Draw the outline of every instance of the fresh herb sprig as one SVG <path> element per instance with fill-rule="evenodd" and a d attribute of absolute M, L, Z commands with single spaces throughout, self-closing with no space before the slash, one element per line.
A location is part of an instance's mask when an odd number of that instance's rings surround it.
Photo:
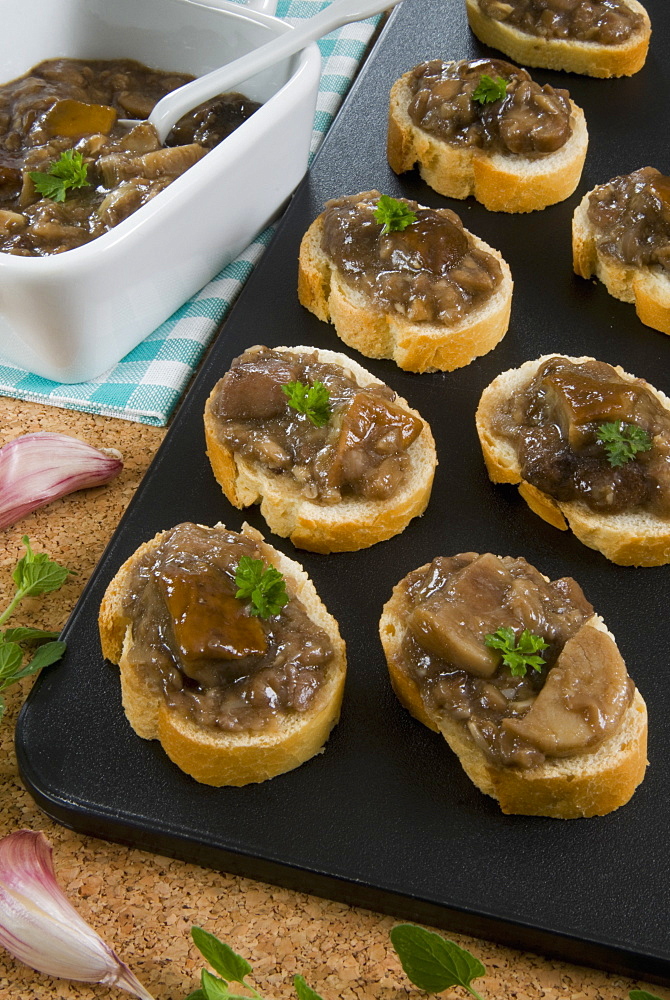
<path fill-rule="evenodd" d="M 0 692 L 22 679 L 59 660 L 65 651 L 65 643 L 56 640 L 59 633 L 30 627 L 13 627 L 0 631 Z M 13 599 L 0 617 L 0 625 L 4 625 L 13 613 L 20 602 L 26 598 L 48 593 L 60 588 L 72 571 L 51 560 L 46 553 L 33 553 L 28 536 L 24 536 L 22 540 L 27 552 L 18 562 L 12 575 L 16 588 Z M 26 643 L 40 644 L 34 656 L 24 664 L 24 647 Z M 0 693 L 0 719 L 5 709 L 5 701 Z"/>
<path fill-rule="evenodd" d="M 289 405 L 298 411 L 305 414 L 316 427 L 321 427 L 328 423 L 331 415 L 330 394 L 328 389 L 320 380 L 316 380 L 310 385 L 298 381 L 282 384 L 282 391 L 287 396 Z"/>
<path fill-rule="evenodd" d="M 410 225 L 417 221 L 417 216 L 406 203 L 385 195 L 380 195 L 374 215 L 375 220 L 383 226 L 380 236 L 390 232 L 403 231 Z"/>
<path fill-rule="evenodd" d="M 391 942 L 410 981 L 421 990 L 431 993 L 439 993 L 451 987 L 460 986 L 476 1000 L 485 1000 L 472 986 L 472 981 L 486 974 L 486 968 L 481 961 L 464 948 L 438 934 L 413 924 L 399 924 L 390 931 Z M 263 1000 L 260 993 L 245 980 L 253 971 L 248 961 L 212 934 L 195 925 L 191 931 L 193 940 L 205 959 L 219 976 L 202 969 L 200 988 L 188 995 L 187 1000 Z M 299 1000 L 322 1000 L 321 996 L 307 984 L 303 976 L 297 974 L 292 981 Z M 646 990 L 633 989 L 629 994 L 629 1000 L 661 1000 Z M 231 982 L 248 989 L 248 994 L 235 993 L 230 987 Z"/>
<path fill-rule="evenodd" d="M 499 650 L 502 654 L 503 663 L 508 666 L 512 675 L 522 677 L 526 675 L 528 666 L 539 672 L 545 665 L 544 659 L 539 655 L 533 655 L 548 647 L 548 643 L 538 636 L 533 635 L 527 628 L 522 631 L 517 644 L 515 631 L 508 627 L 500 627 L 496 632 L 485 636 L 485 644 L 489 647 Z"/>
<path fill-rule="evenodd" d="M 597 440 L 605 447 L 609 464 L 613 467 L 622 466 L 635 457 L 637 453 L 650 450 L 652 446 L 652 437 L 643 427 L 621 421 L 599 424 Z"/>
<path fill-rule="evenodd" d="M 235 576 L 235 582 L 238 588 L 235 596 L 239 599 L 251 601 L 251 614 L 262 618 L 266 618 L 279 614 L 282 607 L 288 603 L 289 598 L 283 576 L 278 570 L 273 567 L 266 568 L 262 560 L 246 556 L 242 556 L 236 569 Z"/>
<path fill-rule="evenodd" d="M 483 105 L 504 99 L 507 92 L 507 82 L 502 77 L 498 76 L 495 80 L 484 73 L 480 79 L 476 88 L 472 95 L 472 100 L 478 102 Z"/>
<path fill-rule="evenodd" d="M 414 985 L 427 992 L 438 993 L 452 986 L 461 986 L 473 997 L 482 1000 L 481 995 L 471 986 L 472 980 L 484 975 L 486 971 L 485 966 L 468 951 L 436 933 L 428 931 L 414 924 L 399 924 L 390 931 L 391 942 L 400 960 L 405 973 Z"/>
<path fill-rule="evenodd" d="M 230 988 L 230 983 L 235 983 L 247 989 L 252 997 L 262 1000 L 261 994 L 245 980 L 252 972 L 252 967 L 249 962 L 214 935 L 195 925 L 191 931 L 194 942 L 206 960 L 218 974 L 217 977 L 204 968 L 201 973 L 201 987 L 189 995 L 187 1000 L 250 1000 L 249 995 L 239 994 Z M 294 979 L 294 986 L 299 1000 L 322 1000 L 318 993 L 311 988 L 302 976 L 296 975 Z"/>
<path fill-rule="evenodd" d="M 29 175 L 39 194 L 56 202 L 64 202 L 68 190 L 81 188 L 90 184 L 87 178 L 87 166 L 83 159 L 82 153 L 76 150 L 71 149 L 63 151 L 58 159 L 51 164 L 46 172 L 29 172 Z"/>

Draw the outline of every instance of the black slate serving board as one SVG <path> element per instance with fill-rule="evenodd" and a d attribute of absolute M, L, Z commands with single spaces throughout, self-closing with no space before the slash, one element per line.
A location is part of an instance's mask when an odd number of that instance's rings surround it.
<path fill-rule="evenodd" d="M 240 298 L 64 632 L 70 648 L 62 665 L 41 675 L 18 721 L 17 746 L 22 778 L 46 813 L 77 830 L 218 868 L 577 961 L 670 984 L 669 848 L 670 754 L 667 608 L 670 568 L 637 569 L 617 567 L 533 515 L 512 488 L 489 484 L 472 422 L 480 392 L 499 372 L 546 352 L 584 353 L 610 361 L 670 392 L 670 340 L 640 324 L 632 307 L 610 298 L 601 285 L 572 275 L 569 222 L 583 192 L 619 173 L 650 164 L 669 174 L 668 127 L 670 12 L 664 0 L 647 0 L 655 31 L 647 67 L 633 78 L 607 82 L 535 69 L 535 79 L 567 88 L 586 114 L 592 140 L 578 193 L 563 204 L 525 216 L 492 215 L 471 200 L 453 203 L 429 190 L 414 173 L 396 179 L 386 164 L 384 151 L 387 93 L 395 77 L 429 57 L 466 58 L 488 53 L 468 31 L 462 4 L 453 0 L 406 0 L 392 15 L 268 251 Z M 197 784 L 170 763 L 158 744 L 142 741 L 132 733 L 121 708 L 117 669 L 102 660 L 95 624 L 101 595 L 121 563 L 142 541 L 182 520 L 266 528 L 256 509 L 239 513 L 222 497 L 205 459 L 201 416 L 205 399 L 234 356 L 251 344 L 309 344 L 339 350 L 343 347 L 331 329 L 301 308 L 295 296 L 296 260 L 300 238 L 327 198 L 371 188 L 458 210 L 468 228 L 502 251 L 516 279 L 510 332 L 496 350 L 456 373 L 408 375 L 389 362 L 361 361 L 408 400 L 432 423 L 440 462 L 428 511 L 400 536 L 362 552 L 326 556 L 298 553 L 348 643 L 349 672 L 342 718 L 323 755 L 270 782 L 240 789 L 214 789 Z M 573 822 L 508 816 L 472 786 L 442 739 L 409 717 L 392 695 L 377 634 L 380 611 L 400 577 L 435 556 L 468 550 L 522 555 L 552 578 L 573 574 L 610 626 L 650 709 L 649 774 L 629 805 L 604 818 Z M 272 536 L 272 543 L 294 556 L 292 544 Z"/>

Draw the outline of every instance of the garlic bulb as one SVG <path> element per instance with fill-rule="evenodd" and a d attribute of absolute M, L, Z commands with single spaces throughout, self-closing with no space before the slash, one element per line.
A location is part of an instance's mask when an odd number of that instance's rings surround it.
<path fill-rule="evenodd" d="M 10 526 L 34 510 L 69 493 L 85 488 L 104 484 L 117 476 L 123 467 L 120 452 L 113 450 L 101 451 L 72 436 L 47 432 L 38 432 L 13 439 L 0 449 L 0 529 Z"/>
<path fill-rule="evenodd" d="M 132 994 L 140 1000 L 154 1000 L 131 971 L 78 914 L 61 891 L 55 879 L 51 845 L 43 834 L 23 829 L 0 840 L 0 943 L 18 959 L 34 969 L 51 976 L 116 987 Z"/>

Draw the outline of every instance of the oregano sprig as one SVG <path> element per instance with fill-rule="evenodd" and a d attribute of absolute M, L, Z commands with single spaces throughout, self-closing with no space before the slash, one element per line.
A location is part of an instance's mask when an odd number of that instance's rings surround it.
<path fill-rule="evenodd" d="M 432 993 L 438 993 L 452 986 L 460 986 L 478 1000 L 484 1000 L 471 985 L 473 980 L 485 974 L 486 967 L 467 950 L 440 935 L 413 924 L 399 924 L 390 931 L 391 942 L 410 981 L 420 989 Z"/>
<path fill-rule="evenodd" d="M 65 651 L 65 643 L 57 641 L 58 632 L 23 626 L 0 630 L 0 692 L 22 679 L 59 660 Z M 28 536 L 22 536 L 26 553 L 18 562 L 12 575 L 16 588 L 14 596 L 5 610 L 0 616 L 0 626 L 8 620 L 22 600 L 57 590 L 63 585 L 71 571 L 54 561 L 45 553 L 33 553 Z M 40 644 L 32 657 L 24 664 L 24 644 Z M 0 693 L 0 719 L 5 709 L 5 701 Z"/>
<path fill-rule="evenodd" d="M 237 993 L 229 987 L 232 982 L 246 988 L 255 1000 L 263 1000 L 260 993 L 245 978 L 252 973 L 252 967 L 248 961 L 214 935 L 195 925 L 191 931 L 193 940 L 203 956 L 219 976 L 214 975 L 204 968 L 201 973 L 201 987 L 187 996 L 187 1000 L 250 1000 L 249 995 Z M 322 1000 L 319 994 L 310 987 L 302 976 L 294 976 L 294 984 L 298 1000 Z"/>

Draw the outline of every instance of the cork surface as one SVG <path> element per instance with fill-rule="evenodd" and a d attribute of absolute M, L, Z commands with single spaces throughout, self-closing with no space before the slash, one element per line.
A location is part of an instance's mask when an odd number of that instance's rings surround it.
<path fill-rule="evenodd" d="M 27 679 L 7 692 L 8 711 L 0 724 L 0 837 L 22 828 L 43 831 L 53 844 L 57 878 L 73 905 L 132 969 L 156 1000 L 181 1000 L 198 987 L 203 960 L 190 940 L 190 927 L 196 923 L 220 937 L 248 959 L 254 969 L 253 983 L 266 1000 L 295 997 L 291 978 L 299 973 L 327 1000 L 401 1000 L 425 997 L 406 980 L 388 938 L 393 918 L 81 836 L 56 825 L 38 809 L 19 781 L 13 744 L 13 728 L 32 679 Z M 98 447 L 116 447 L 123 453 L 125 468 L 112 484 L 65 497 L 0 533 L 0 611 L 5 608 L 13 592 L 12 569 L 23 552 L 21 537 L 28 533 L 35 551 L 44 551 L 76 572 L 59 592 L 25 601 L 10 623 L 57 629 L 64 623 L 165 433 L 162 429 L 0 398 L 0 445 L 21 434 L 42 430 L 73 434 Z M 626 1000 L 631 989 L 645 984 L 454 934 L 450 937 L 471 950 L 487 967 L 487 975 L 474 983 L 481 996 L 493 1000 Z M 90 1000 L 124 996 L 116 990 L 53 979 L 21 966 L 0 948 L 0 998 Z M 645 987 L 663 1000 L 670 1000 L 670 989 Z M 443 992 L 445 1000 L 467 996 L 461 988 Z"/>

